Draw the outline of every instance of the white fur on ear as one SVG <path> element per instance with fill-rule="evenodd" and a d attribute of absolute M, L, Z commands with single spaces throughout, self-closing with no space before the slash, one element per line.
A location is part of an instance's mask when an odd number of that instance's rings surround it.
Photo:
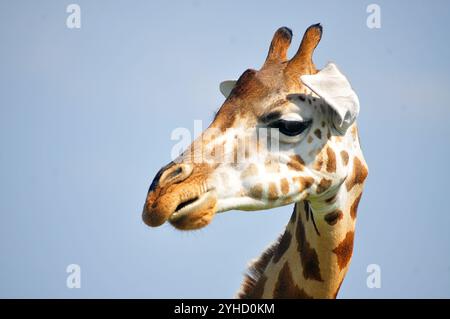
<path fill-rule="evenodd" d="M 336 113 L 338 118 L 333 119 L 336 128 L 342 132 L 345 132 L 350 125 L 354 122 L 359 112 L 360 107 L 358 97 L 352 88 L 346 77 L 342 74 L 334 63 L 328 63 L 327 66 L 316 74 L 312 75 L 305 75 L 301 76 L 301 81 L 312 91 L 324 100 L 325 100 Z"/>
<path fill-rule="evenodd" d="M 220 83 L 220 90 L 221 92 L 224 96 L 226 98 L 228 97 L 235 85 L 237 81 L 229 80 L 228 81 L 224 81 Z"/>

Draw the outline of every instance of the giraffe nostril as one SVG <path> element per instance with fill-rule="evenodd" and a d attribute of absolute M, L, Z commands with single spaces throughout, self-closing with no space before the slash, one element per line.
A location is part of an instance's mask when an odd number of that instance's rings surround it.
<path fill-rule="evenodd" d="M 161 177 L 165 171 L 173 165 L 173 162 L 172 162 L 167 165 L 163 167 L 158 171 L 153 180 L 149 188 L 148 193 L 152 192 L 159 184 Z"/>
<path fill-rule="evenodd" d="M 179 175 L 183 172 L 183 170 L 182 166 L 179 166 L 177 167 L 169 173 L 167 177 L 166 178 L 166 179 L 170 179 L 174 178 Z"/>
<path fill-rule="evenodd" d="M 158 186 L 163 186 L 183 181 L 188 177 L 189 177 L 192 172 L 192 166 L 188 164 L 184 163 L 178 164 L 171 162 L 160 170 L 155 177 L 149 189 L 149 192 L 153 191 Z"/>

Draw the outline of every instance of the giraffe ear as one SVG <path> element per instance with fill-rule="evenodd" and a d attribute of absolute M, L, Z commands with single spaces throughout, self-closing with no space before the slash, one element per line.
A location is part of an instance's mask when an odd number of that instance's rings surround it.
<path fill-rule="evenodd" d="M 312 75 L 305 75 L 301 76 L 301 81 L 310 89 L 327 103 L 336 113 L 333 119 L 334 124 L 337 129 L 343 133 L 347 130 L 347 129 L 355 120 L 359 112 L 359 100 L 346 77 L 342 74 L 334 63 L 328 63 L 326 67 L 316 74 Z"/>
<path fill-rule="evenodd" d="M 220 90 L 221 92 L 224 96 L 226 98 L 229 96 L 237 81 L 232 80 L 228 80 L 220 83 Z"/>

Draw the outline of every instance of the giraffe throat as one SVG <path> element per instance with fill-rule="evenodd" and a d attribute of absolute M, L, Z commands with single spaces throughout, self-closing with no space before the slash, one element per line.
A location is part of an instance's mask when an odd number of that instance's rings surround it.
<path fill-rule="evenodd" d="M 349 266 L 353 250 L 353 245 L 357 212 L 362 193 L 362 183 L 354 184 L 349 188 L 345 185 L 334 193 L 322 199 L 310 201 L 306 200 L 296 203 L 294 210 L 283 234 L 251 265 L 238 294 L 238 298 L 336 298 Z M 363 168 L 356 168 L 361 176 L 367 176 L 367 169 Z M 315 213 L 314 206 L 319 207 Z"/>

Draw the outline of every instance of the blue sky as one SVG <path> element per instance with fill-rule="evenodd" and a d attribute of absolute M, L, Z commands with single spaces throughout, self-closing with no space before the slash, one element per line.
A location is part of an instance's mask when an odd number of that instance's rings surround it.
<path fill-rule="evenodd" d="M 375 1 L 381 7 L 381 29 L 369 29 L 366 25 L 368 1 L 136 1 L 77 1 L 81 8 L 81 29 L 75 30 L 66 27 L 68 1 L 1 1 L 0 9 L 0 297 L 124 297 L 145 298 L 168 297 L 232 297 L 238 289 L 248 261 L 256 256 L 277 237 L 290 217 L 291 207 L 259 212 L 229 212 L 216 217 L 210 227 L 190 233 L 178 232 L 168 225 L 155 229 L 148 228 L 141 222 L 141 212 L 148 187 L 156 171 L 170 160 L 172 130 L 177 127 L 193 128 L 194 120 L 210 121 L 223 99 L 217 87 L 222 80 L 237 78 L 247 67 L 259 68 L 264 60 L 273 32 L 280 26 L 288 26 L 295 32 L 290 54 L 296 50 L 304 30 L 311 24 L 321 22 L 325 33 L 315 53 L 316 66 L 322 67 L 329 61 L 335 61 L 351 81 L 361 100 L 361 112 L 358 120 L 363 149 L 370 171 L 358 216 L 353 260 L 340 294 L 341 298 L 450 297 L 450 217 L 447 200 L 450 141 L 450 49 L 448 31 L 450 27 L 450 4 L 445 1 Z M 66 288 L 66 266 L 73 263 L 81 265 L 81 289 Z M 367 264 L 380 264 L 382 285 L 380 289 L 366 288 Z"/>

